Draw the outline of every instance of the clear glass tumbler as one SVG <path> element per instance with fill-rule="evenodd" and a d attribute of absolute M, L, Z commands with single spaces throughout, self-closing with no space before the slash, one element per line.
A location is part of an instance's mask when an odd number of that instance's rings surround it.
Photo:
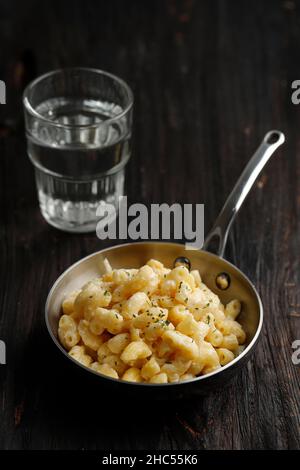
<path fill-rule="evenodd" d="M 23 99 L 24 105 L 28 155 L 35 168 L 38 196 L 42 214 L 48 223 L 62 230 L 73 232 L 89 232 L 94 230 L 100 218 L 95 215 L 99 205 L 105 203 L 114 204 L 117 210 L 119 197 L 123 195 L 125 166 L 130 157 L 131 151 L 130 145 L 132 122 L 133 95 L 128 85 L 118 77 L 100 70 L 83 68 L 71 68 L 54 71 L 39 77 L 26 88 Z"/>

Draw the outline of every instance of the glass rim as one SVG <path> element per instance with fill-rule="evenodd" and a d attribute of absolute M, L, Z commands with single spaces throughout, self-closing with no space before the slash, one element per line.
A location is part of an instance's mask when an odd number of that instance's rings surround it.
<path fill-rule="evenodd" d="M 100 127 L 104 124 L 109 124 L 118 121 L 128 113 L 132 109 L 134 101 L 133 93 L 129 85 L 124 80 L 109 72 L 99 69 L 87 67 L 65 67 L 67 68 L 55 69 L 39 76 L 27 85 L 23 93 L 23 105 L 26 111 L 34 117 L 54 127 L 65 129 L 95 129 Z M 38 83 L 52 76 L 57 75 L 67 71 L 90 72 L 96 74 L 105 76 L 115 81 L 125 89 L 128 99 L 128 104 L 120 113 L 100 123 L 83 125 L 65 124 L 57 123 L 50 119 L 42 115 L 34 109 L 28 98 L 29 91 L 30 93 Z"/>

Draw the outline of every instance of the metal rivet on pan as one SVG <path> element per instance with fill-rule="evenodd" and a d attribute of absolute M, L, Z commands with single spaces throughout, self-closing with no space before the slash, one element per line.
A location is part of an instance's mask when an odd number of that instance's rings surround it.
<path fill-rule="evenodd" d="M 191 267 L 191 263 L 189 259 L 185 257 L 179 257 L 175 259 L 174 263 L 174 267 L 183 266 L 185 266 L 190 272 Z"/>
<path fill-rule="evenodd" d="M 231 278 L 230 277 L 227 273 L 223 272 L 216 276 L 216 283 L 217 287 L 221 290 L 225 290 L 229 288 L 231 282 Z"/>

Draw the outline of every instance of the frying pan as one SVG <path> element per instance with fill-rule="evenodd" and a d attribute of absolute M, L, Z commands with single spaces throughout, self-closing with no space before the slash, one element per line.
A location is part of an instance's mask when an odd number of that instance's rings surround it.
<path fill-rule="evenodd" d="M 186 396 L 206 394 L 217 387 L 225 385 L 245 364 L 253 353 L 261 331 L 263 322 L 263 307 L 259 295 L 251 281 L 235 266 L 223 258 L 226 243 L 231 225 L 244 200 L 259 174 L 273 153 L 285 140 L 284 134 L 276 130 L 272 130 L 266 134 L 260 145 L 248 163 L 234 187 L 211 230 L 206 237 L 202 250 L 190 249 L 182 244 L 159 242 L 141 242 L 124 244 L 105 249 L 92 254 L 75 263 L 60 276 L 54 284 L 47 298 L 45 312 L 46 323 L 49 334 L 57 347 L 68 360 L 77 366 L 77 372 L 82 373 L 78 380 L 89 377 L 95 386 L 100 386 L 102 391 L 108 390 L 120 394 L 128 394 L 142 398 L 147 395 L 153 398 L 180 398 Z M 236 298 L 242 302 L 242 311 L 238 318 L 247 335 L 246 346 L 243 352 L 231 362 L 223 367 L 213 372 L 185 382 L 162 384 L 134 383 L 110 378 L 95 372 L 79 363 L 69 356 L 58 340 L 58 324 L 61 313 L 61 306 L 66 294 L 81 287 L 84 283 L 104 273 L 103 261 L 106 257 L 113 268 L 139 268 L 151 258 L 159 259 L 166 267 L 172 268 L 175 260 L 183 257 L 188 258 L 193 269 L 198 269 L 205 284 L 220 297 L 223 305 Z M 217 249 L 215 254 L 207 251 L 214 238 L 217 242 Z"/>

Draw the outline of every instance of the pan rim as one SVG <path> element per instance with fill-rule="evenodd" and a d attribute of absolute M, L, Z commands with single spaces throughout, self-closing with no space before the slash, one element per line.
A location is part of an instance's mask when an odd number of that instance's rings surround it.
<path fill-rule="evenodd" d="M 167 242 L 159 241 L 136 242 L 114 245 L 92 253 L 78 260 L 61 273 L 52 286 L 47 296 L 45 307 L 45 321 L 48 332 L 54 343 L 67 359 L 88 372 L 94 375 L 123 386 L 148 387 L 166 387 L 173 386 L 178 387 L 193 383 L 199 382 L 219 374 L 235 365 L 253 349 L 259 338 L 262 329 L 264 313 L 261 299 L 256 288 L 249 278 L 238 268 L 234 264 L 223 258 L 215 254 L 205 250 L 200 250 L 190 247 L 191 250 L 200 252 L 202 251 L 219 260 L 220 259 L 238 272 L 248 283 L 252 289 L 258 303 L 259 309 L 259 322 L 254 337 L 242 353 L 232 361 L 211 373 L 180 382 L 158 384 L 139 382 L 133 382 L 112 378 L 95 371 L 75 360 L 63 347 L 53 333 L 50 324 L 48 317 L 49 304 L 53 293 L 56 287 L 65 275 L 79 264 L 88 259 L 111 250 L 123 247 L 135 245 L 147 245 L 160 244 L 171 245 L 186 249 L 187 245 L 180 243 Z"/>

